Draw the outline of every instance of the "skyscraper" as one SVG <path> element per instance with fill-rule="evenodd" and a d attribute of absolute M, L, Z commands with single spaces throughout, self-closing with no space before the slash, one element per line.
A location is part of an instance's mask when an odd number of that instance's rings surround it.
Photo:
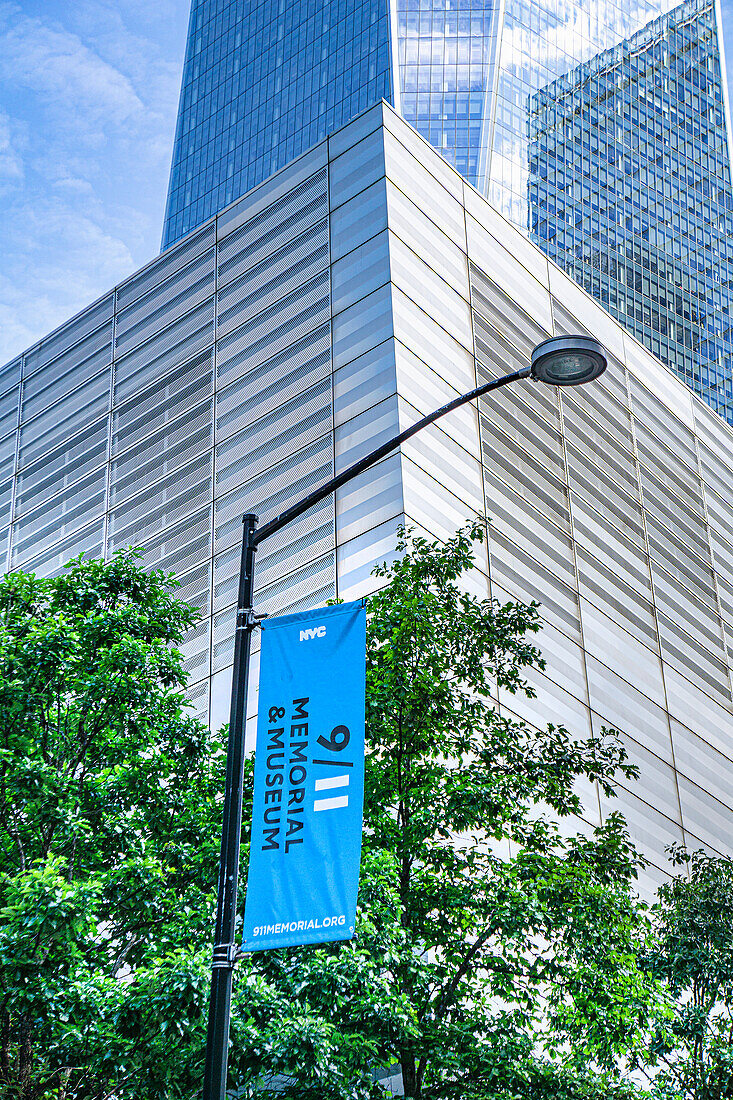
<path fill-rule="evenodd" d="M 680 7 L 542 89 L 531 100 L 529 189 L 532 239 L 720 413 L 733 422 L 733 318 L 730 311 L 733 282 L 733 201 L 719 55 L 712 46 L 716 33 L 714 4 L 688 0 Z"/>
<path fill-rule="evenodd" d="M 390 48 L 387 0 L 192 0 L 191 12 L 163 240 L 164 249 L 381 98 L 391 100 Z"/>
<path fill-rule="evenodd" d="M 732 207 L 730 126 L 722 77 L 718 0 L 643 0 L 633 5 L 605 1 L 586 6 L 562 0 L 234 0 L 193 0 L 163 242 L 167 247 L 382 96 L 511 221 L 538 242 L 612 311 L 610 281 L 590 274 L 603 249 L 630 257 L 632 279 L 615 314 L 722 414 L 733 420 L 733 355 L 730 333 L 732 287 L 729 274 Z M 649 192 L 645 177 L 653 164 L 662 177 L 670 140 L 676 145 L 678 207 L 662 199 L 663 217 L 671 217 L 674 302 L 656 309 L 649 281 L 662 279 L 645 250 L 640 203 Z M 593 131 L 600 108 L 590 105 L 582 74 L 608 66 L 610 56 L 626 58 L 620 120 L 600 111 L 609 134 L 602 150 Z M 614 227 L 615 245 L 598 229 L 597 203 L 613 206 L 621 175 L 632 189 L 631 208 Z M 567 238 L 568 205 L 577 237 L 600 240 L 595 261 L 560 258 L 558 240 Z M 579 173 L 585 182 L 557 202 L 544 199 Z M 675 78 L 666 90 L 657 86 L 670 50 L 675 59 Z M 536 167 L 543 151 L 553 178 L 539 186 Z M 687 170 L 702 159 L 708 193 Z M 607 159 L 611 147 L 617 164 L 609 174 Z M 655 45 L 662 27 L 668 43 Z M 595 198 L 585 197 L 592 179 Z M 646 49 L 650 64 L 638 62 Z M 635 140 L 643 121 L 643 141 Z M 546 201 L 539 219 L 537 202 Z"/>

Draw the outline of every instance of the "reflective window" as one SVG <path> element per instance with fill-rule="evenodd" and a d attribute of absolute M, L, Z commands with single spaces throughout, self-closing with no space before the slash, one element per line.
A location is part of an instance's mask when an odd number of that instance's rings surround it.
<path fill-rule="evenodd" d="M 396 0 L 399 44 L 400 107 L 403 115 L 470 183 L 484 190 L 490 119 L 489 103 L 493 82 L 493 62 L 497 44 L 495 16 L 499 5 L 493 0 Z"/>
<path fill-rule="evenodd" d="M 162 248 L 167 247 L 381 98 L 391 98 L 387 0 L 193 0 Z"/>
<path fill-rule="evenodd" d="M 535 242 L 720 414 L 733 423 L 733 335 L 730 312 L 730 289 L 733 284 L 733 199 L 714 5 L 711 0 L 688 1 L 611 48 L 601 52 L 539 89 L 529 89 L 529 230 Z"/>

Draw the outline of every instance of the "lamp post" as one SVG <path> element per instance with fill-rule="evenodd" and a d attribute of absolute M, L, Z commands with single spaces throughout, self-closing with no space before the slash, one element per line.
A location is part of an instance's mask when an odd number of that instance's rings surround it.
<path fill-rule="evenodd" d="M 531 365 L 472 389 L 419 420 L 310 493 L 259 529 L 257 515 L 250 513 L 243 516 L 243 536 L 235 636 L 234 659 L 216 920 L 209 1009 L 203 1100 L 225 1100 L 231 999 L 233 971 L 238 951 L 235 934 L 242 811 L 246 705 L 249 675 L 251 634 L 258 620 L 253 608 L 255 552 L 259 544 L 397 448 L 405 441 L 452 410 L 505 385 L 528 378 L 558 386 L 575 386 L 594 380 L 606 369 L 606 357 L 602 344 L 590 337 L 575 336 L 549 339 L 533 350 Z"/>

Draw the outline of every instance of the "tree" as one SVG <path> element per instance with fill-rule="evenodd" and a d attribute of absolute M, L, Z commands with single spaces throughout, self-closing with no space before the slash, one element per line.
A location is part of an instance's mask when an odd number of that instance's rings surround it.
<path fill-rule="evenodd" d="M 650 1037 L 648 1062 L 656 1069 L 652 1076 L 652 1094 L 660 1100 L 731 1100 L 733 1096 L 733 860 L 699 851 L 690 855 L 682 846 L 670 849 L 674 861 L 686 870 L 658 889 L 659 900 L 653 911 L 654 929 L 644 961 L 652 974 L 664 983 L 668 995 L 665 1012 Z"/>
<path fill-rule="evenodd" d="M 42 579 L 16 572 L 0 581 L 0 1094 L 10 1099 L 190 1096 L 199 1078 L 200 1044 L 186 1045 L 189 1034 L 201 1032 L 208 981 L 202 953 L 209 942 L 218 851 L 218 800 L 223 774 L 221 741 L 187 712 L 181 657 L 175 647 L 198 616 L 173 595 L 171 578 L 159 572 L 145 573 L 129 551 L 106 563 L 77 560 L 60 578 Z"/>
<path fill-rule="evenodd" d="M 419 1100 L 546 1098 L 569 1100 L 631 1095 L 623 1079 L 622 1058 L 641 1036 L 654 984 L 636 965 L 644 922 L 632 888 L 638 862 L 620 817 L 612 814 L 602 827 L 567 836 L 559 821 L 582 810 L 575 783 L 582 776 L 611 794 L 614 774 L 633 775 L 619 741 L 611 734 L 585 743 L 556 725 L 540 731 L 500 713 L 492 698 L 530 692 L 523 671 L 544 665 L 529 637 L 540 628 L 537 607 L 477 598 L 461 587 L 460 579 L 472 566 L 472 545 L 483 529 L 477 522 L 443 545 L 402 533 L 397 561 L 376 571 L 383 586 L 368 600 L 365 853 L 378 858 L 389 903 L 374 920 L 375 884 L 367 874 L 356 938 L 349 945 L 258 954 L 245 963 L 238 982 L 264 979 L 282 992 L 273 1016 L 285 1027 L 282 1042 L 264 1010 L 257 1021 L 269 1034 L 260 1065 L 285 1076 L 284 1094 L 291 1100 L 372 1095 L 367 1076 L 373 1066 L 399 1062 L 407 1095 Z M 320 1087 L 306 1071 L 302 1047 L 288 1045 L 300 1014 L 346 1039 L 361 1035 L 365 1004 L 387 1025 L 359 1050 L 347 1042 L 351 1063 L 346 1074 L 336 1040 L 319 1058 Z M 377 963 L 381 982 L 340 989 L 336 1000 L 319 995 L 332 968 L 354 966 L 362 953 Z M 256 1070 L 240 1053 L 250 1043 L 238 1029 L 233 1062 L 237 1083 L 251 1086 Z M 378 925 L 382 943 L 369 942 Z"/>
<path fill-rule="evenodd" d="M 239 963 L 232 1003 L 231 1084 L 242 1098 L 276 1090 L 288 1100 L 366 1100 L 384 1095 L 374 1072 L 398 1063 L 409 1095 L 419 1100 L 622 1100 L 634 1093 L 624 1079 L 623 1061 L 648 1034 L 647 1013 L 656 988 L 654 976 L 636 965 L 645 925 L 632 891 L 638 861 L 618 815 L 574 835 L 567 819 L 581 811 L 577 780 L 597 781 L 610 795 L 615 775 L 633 775 L 614 735 L 579 741 L 556 725 L 539 731 L 499 710 L 493 699 L 530 691 L 524 676 L 543 662 L 531 639 L 539 627 L 537 607 L 478 598 L 461 586 L 482 528 L 476 523 L 442 545 L 402 533 L 399 560 L 376 571 L 381 588 L 369 599 L 365 832 L 357 931 L 352 942 L 253 954 Z M 168 577 L 144 571 L 128 552 L 107 563 L 77 562 L 60 579 L 42 580 L 16 573 L 0 583 L 0 1050 L 0 1096 L 25 1100 L 147 1100 L 197 1097 L 201 1082 L 223 782 L 223 742 L 186 714 L 179 643 L 196 615 L 174 598 Z M 245 774 L 245 805 L 251 805 L 252 760 Z"/>

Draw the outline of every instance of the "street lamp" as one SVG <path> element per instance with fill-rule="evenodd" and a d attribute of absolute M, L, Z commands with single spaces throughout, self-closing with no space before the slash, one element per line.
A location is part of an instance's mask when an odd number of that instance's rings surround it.
<path fill-rule="evenodd" d="M 413 424 L 287 509 L 257 530 L 258 516 L 250 512 L 243 517 L 243 535 L 235 637 L 234 660 L 217 905 L 208 1024 L 203 1100 L 225 1100 L 232 980 L 238 949 L 234 937 L 235 931 L 242 811 L 245 719 L 250 659 L 251 634 L 259 619 L 253 610 L 255 552 L 260 542 L 279 531 L 323 499 L 396 449 L 408 439 L 449 412 L 491 391 L 528 377 L 554 386 L 574 386 L 596 379 L 606 369 L 606 354 L 601 344 L 591 337 L 573 336 L 548 339 L 534 349 L 530 365 L 468 391 Z"/>
<path fill-rule="evenodd" d="M 605 370 L 607 365 L 605 351 L 598 341 L 590 337 L 573 336 L 549 339 L 536 346 L 531 356 L 531 376 L 537 380 L 557 386 L 575 386 L 594 380 Z"/>

